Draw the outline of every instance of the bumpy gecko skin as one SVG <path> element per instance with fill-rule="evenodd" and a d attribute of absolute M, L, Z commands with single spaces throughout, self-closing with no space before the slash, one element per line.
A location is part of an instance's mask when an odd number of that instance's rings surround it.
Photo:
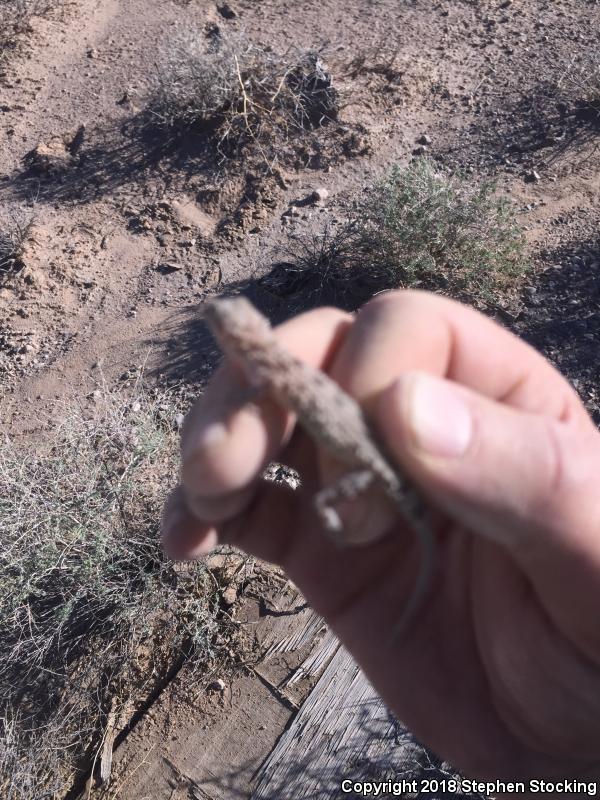
<path fill-rule="evenodd" d="M 385 449 L 378 441 L 358 403 L 324 373 L 299 360 L 280 345 L 268 320 L 246 299 L 240 296 L 210 301 L 205 307 L 205 319 L 226 356 L 239 367 L 250 385 L 267 393 L 278 403 L 296 415 L 298 422 L 313 441 L 351 469 L 335 486 L 323 489 L 315 498 L 315 507 L 326 530 L 334 534 L 336 541 L 343 540 L 343 528 L 334 504 L 341 498 L 350 499 L 364 491 L 374 482 L 378 483 L 415 530 L 421 543 L 422 562 L 413 593 L 393 634 L 394 639 L 404 633 L 421 602 L 430 582 L 433 559 L 433 534 L 428 519 L 428 511 L 418 491 L 406 481 L 385 454 Z"/>

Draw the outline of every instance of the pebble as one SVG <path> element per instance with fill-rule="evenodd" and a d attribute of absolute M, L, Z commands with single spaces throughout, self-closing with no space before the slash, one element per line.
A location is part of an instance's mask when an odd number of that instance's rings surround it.
<path fill-rule="evenodd" d="M 217 5 L 217 9 L 220 15 L 225 19 L 232 19 L 237 16 L 237 12 L 227 3 L 222 3 L 224 4 Z"/>
<path fill-rule="evenodd" d="M 431 145 L 432 141 L 430 137 L 426 134 L 422 134 L 417 140 L 417 143 L 421 145 Z"/>
<path fill-rule="evenodd" d="M 173 425 L 175 429 L 175 430 L 179 431 L 182 427 L 185 419 L 185 415 L 183 413 L 179 413 L 174 416 L 173 421 Z"/>
<path fill-rule="evenodd" d="M 329 196 L 329 192 L 325 187 L 320 187 L 316 189 L 307 197 L 307 201 L 315 204 L 319 204 L 325 202 Z"/>
<path fill-rule="evenodd" d="M 531 170 L 525 174 L 525 180 L 528 182 L 538 182 L 540 181 L 540 177 L 539 173 L 535 170 Z"/>
<path fill-rule="evenodd" d="M 237 587 L 233 585 L 229 585 L 225 590 L 222 595 L 223 601 L 227 606 L 231 606 L 236 602 L 237 598 Z"/>

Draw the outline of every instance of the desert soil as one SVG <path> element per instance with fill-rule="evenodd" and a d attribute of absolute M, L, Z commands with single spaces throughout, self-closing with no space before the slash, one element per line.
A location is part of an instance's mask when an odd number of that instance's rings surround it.
<path fill-rule="evenodd" d="M 98 380 L 124 385 L 143 368 L 149 383 L 201 386 L 213 368 L 215 352 L 198 317 L 204 298 L 231 287 L 245 290 L 276 320 L 305 307 L 301 284 L 282 280 L 278 264 L 291 236 L 340 224 L 349 200 L 394 163 L 408 163 L 424 134 L 430 155 L 479 179 L 492 176 L 513 199 L 527 237 L 531 270 L 517 298 L 488 312 L 539 348 L 570 378 L 596 421 L 600 423 L 600 186 L 599 121 L 566 118 L 546 91 L 547 84 L 558 81 L 573 60 L 600 48 L 600 5 L 594 0 L 368 0 L 305 0 L 235 0 L 226 7 L 202 0 L 73 0 L 32 23 L 18 50 L 0 69 L 0 216 L 34 214 L 22 270 L 0 287 L 0 372 L 3 430 L 13 436 L 42 435 L 56 399 L 74 395 L 91 402 Z M 345 101 L 339 120 L 327 127 L 327 157 L 315 158 L 301 141 L 289 143 L 296 155 L 269 174 L 265 164 L 207 165 L 198 142 L 184 142 L 177 151 L 147 142 L 136 127 L 163 43 L 178 30 L 191 26 L 236 31 L 281 53 L 291 47 L 323 47 L 323 57 Z M 141 735 L 147 720 L 119 748 L 129 748 L 127 764 L 171 761 L 184 715 L 175 686 L 165 687 L 151 748 Z M 238 678 L 250 716 L 241 738 L 258 736 L 255 756 L 264 757 L 294 712 L 294 706 L 273 706 L 271 692 L 246 673 Z M 225 760 L 234 759 L 240 722 L 220 693 L 203 698 L 207 730 L 221 718 Z M 150 794 L 139 794 L 121 773 L 121 797 L 187 797 L 188 788 L 165 781 Z M 330 193 L 323 204 L 293 205 L 321 186 Z"/>

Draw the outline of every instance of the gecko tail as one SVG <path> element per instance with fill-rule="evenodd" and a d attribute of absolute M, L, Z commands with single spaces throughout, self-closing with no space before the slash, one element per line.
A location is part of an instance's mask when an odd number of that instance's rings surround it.
<path fill-rule="evenodd" d="M 421 560 L 415 584 L 407 603 L 398 622 L 393 628 L 390 636 L 389 645 L 395 644 L 407 634 L 413 623 L 418 612 L 422 605 L 426 595 L 431 586 L 434 563 L 435 544 L 431 534 L 431 528 L 421 519 L 417 525 L 413 519 L 413 525 L 420 544 Z"/>

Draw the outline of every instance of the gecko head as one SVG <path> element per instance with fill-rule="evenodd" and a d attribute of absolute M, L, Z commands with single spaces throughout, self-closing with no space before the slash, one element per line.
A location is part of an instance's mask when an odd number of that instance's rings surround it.
<path fill-rule="evenodd" d="M 243 350 L 251 350 L 254 345 L 259 345 L 265 337 L 270 335 L 270 325 L 268 321 L 245 297 L 239 296 L 231 298 L 222 298 L 209 301 L 204 308 L 204 317 L 209 327 L 223 349 L 228 355 L 232 355 Z"/>

